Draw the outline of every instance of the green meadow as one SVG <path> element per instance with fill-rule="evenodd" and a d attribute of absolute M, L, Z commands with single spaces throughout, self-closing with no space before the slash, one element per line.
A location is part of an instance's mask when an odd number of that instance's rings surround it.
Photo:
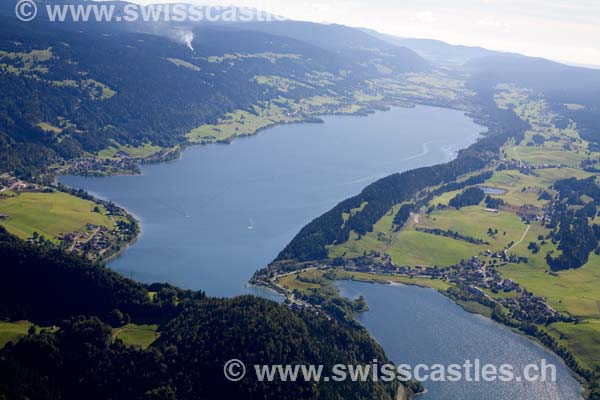
<path fill-rule="evenodd" d="M 24 239 L 32 237 L 35 232 L 55 242 L 59 236 L 71 232 L 85 230 L 88 223 L 113 229 L 115 224 L 106 213 L 103 207 L 99 206 L 100 212 L 94 212 L 95 203 L 61 192 L 44 193 L 40 192 L 26 192 L 10 198 L 0 198 L 0 214 L 5 214 L 9 218 L 0 222 L 8 231 Z"/>
<path fill-rule="evenodd" d="M 352 272 L 340 271 L 336 274 L 339 279 L 351 279 L 356 281 L 377 283 L 386 282 L 399 283 L 401 284 L 418 286 L 426 288 L 431 288 L 442 292 L 448 289 L 451 285 L 444 281 L 420 277 L 416 277 L 412 278 L 407 276 L 387 275 L 383 274 L 376 274 L 361 272 Z"/>
<path fill-rule="evenodd" d="M 466 260 L 481 253 L 482 247 L 477 245 L 458 240 L 412 230 L 405 230 L 399 233 L 396 241 L 388 251 L 394 263 L 398 265 L 417 266 L 448 266 L 456 264 L 462 260 Z"/>
<path fill-rule="evenodd" d="M 461 234 L 485 241 L 491 243 L 487 247 L 492 250 L 500 250 L 506 246 L 511 242 L 520 240 L 526 228 L 526 226 L 517 215 L 511 212 L 500 211 L 499 213 L 486 212 L 482 206 L 471 206 L 462 208 L 460 210 L 450 209 L 432 212 L 429 216 L 420 218 L 419 223 L 415 226 L 427 228 L 435 228 L 445 230 L 451 230 Z M 490 237 L 487 233 L 489 227 L 500 232 Z"/>
<path fill-rule="evenodd" d="M 144 349 L 148 348 L 160 336 L 157 325 L 146 325 L 128 324 L 120 328 L 113 329 L 113 338 L 122 340 L 127 345 Z"/>
<path fill-rule="evenodd" d="M 420 277 L 413 277 L 361 272 L 356 271 L 352 272 L 339 269 L 334 270 L 336 280 L 351 280 L 370 283 L 397 283 L 435 289 L 441 292 L 446 291 L 451 285 L 445 281 Z M 313 290 L 322 288 L 324 286 L 330 286 L 332 282 L 323 276 L 325 272 L 315 269 L 311 269 L 296 273 L 292 273 L 278 278 L 278 284 L 290 291 L 297 290 L 304 293 Z M 302 279 L 311 280 L 312 282 L 303 281 Z M 301 279 L 297 279 L 298 275 Z"/>
<path fill-rule="evenodd" d="M 381 251 L 391 244 L 395 236 L 393 232 L 393 221 L 394 217 L 401 205 L 397 205 L 374 225 L 372 232 L 368 232 L 365 236 L 359 237 L 355 232 L 351 232 L 349 240 L 342 244 L 329 247 L 329 256 L 333 258 L 340 257 L 352 258 L 362 256 L 364 252 L 377 251 Z M 345 222 L 351 215 L 362 210 L 367 203 L 363 203 L 360 207 L 342 216 Z"/>
<path fill-rule="evenodd" d="M 16 343 L 19 339 L 26 335 L 27 335 L 29 328 L 34 325 L 27 321 L 8 322 L 4 322 L 0 321 L 0 348 L 4 347 L 8 342 Z"/>
<path fill-rule="evenodd" d="M 555 323 L 549 326 L 547 330 L 562 344 L 568 346 L 576 358 L 580 360 L 585 366 L 591 369 L 596 368 L 600 366 L 600 320 L 585 320 L 577 324 Z"/>
<path fill-rule="evenodd" d="M 516 281 L 530 291 L 547 299 L 548 304 L 560 311 L 568 313 L 573 316 L 587 318 L 600 318 L 600 256 L 592 255 L 588 263 L 579 269 L 563 271 L 552 275 L 547 272 L 549 267 L 541 263 L 537 265 L 531 264 L 508 265 L 501 270 L 503 275 Z"/>
<path fill-rule="evenodd" d="M 158 146 L 156 146 L 149 144 L 145 144 L 141 146 L 136 147 L 119 145 L 120 144 L 115 144 L 108 148 L 103 150 L 98 153 L 98 157 L 111 159 L 116 158 L 119 153 L 123 153 L 130 157 L 135 158 L 147 158 L 155 154 L 162 149 Z"/>

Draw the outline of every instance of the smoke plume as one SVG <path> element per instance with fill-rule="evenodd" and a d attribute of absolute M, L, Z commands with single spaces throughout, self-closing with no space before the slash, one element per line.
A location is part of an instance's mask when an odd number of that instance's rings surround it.
<path fill-rule="evenodd" d="M 170 35 L 172 39 L 176 42 L 184 45 L 192 51 L 195 51 L 192 44 L 194 39 L 194 34 L 190 30 L 180 29 L 171 30 Z"/>

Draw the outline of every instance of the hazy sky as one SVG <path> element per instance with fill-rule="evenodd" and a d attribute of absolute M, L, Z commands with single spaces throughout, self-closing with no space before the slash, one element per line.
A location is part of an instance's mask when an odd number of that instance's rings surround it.
<path fill-rule="evenodd" d="M 394 0 L 241 0 L 237 1 L 155 0 L 132 0 L 137 3 L 146 4 L 160 2 L 182 2 L 217 5 L 233 5 L 254 7 L 293 19 L 321 22 L 332 22 L 353 26 L 368 27 L 387 33 L 405 37 L 437 38 L 453 44 L 477 45 L 496 50 L 510 51 L 574 63 L 600 65 L 600 0 Z"/>

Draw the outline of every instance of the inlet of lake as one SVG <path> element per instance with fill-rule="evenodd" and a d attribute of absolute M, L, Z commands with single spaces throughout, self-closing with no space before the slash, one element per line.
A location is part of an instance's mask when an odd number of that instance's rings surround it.
<path fill-rule="evenodd" d="M 121 205 L 138 218 L 142 231 L 137 241 L 108 266 L 129 277 L 144 282 L 168 282 L 185 288 L 205 290 L 208 295 L 222 297 L 249 293 L 270 295 L 245 284 L 252 274 L 272 261 L 302 227 L 346 198 L 358 193 L 370 183 L 389 174 L 448 161 L 456 156 L 456 151 L 473 143 L 484 129 L 458 111 L 426 106 L 395 108 L 366 117 L 327 116 L 324 124 L 304 124 L 277 126 L 250 137 L 237 139 L 230 145 L 191 146 L 178 161 L 143 166 L 141 176 L 88 177 L 62 176 L 60 182 Z M 366 297 L 371 310 L 359 317 L 394 362 L 440 363 L 447 364 L 477 358 L 520 366 L 546 358 L 557 365 L 559 380 L 558 384 L 475 384 L 470 382 L 427 384 L 430 390 L 423 399 L 579 399 L 580 387 L 560 360 L 532 342 L 484 318 L 469 314 L 435 291 L 411 287 L 372 285 L 344 282 L 340 288 L 350 296 L 360 292 Z"/>

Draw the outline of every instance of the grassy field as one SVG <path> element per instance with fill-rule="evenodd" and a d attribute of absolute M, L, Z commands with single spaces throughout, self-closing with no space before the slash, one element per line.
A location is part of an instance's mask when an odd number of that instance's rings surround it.
<path fill-rule="evenodd" d="M 459 300 L 455 302 L 460 306 L 466 311 L 474 314 L 478 314 L 486 316 L 491 318 L 492 313 L 492 309 L 477 302 L 469 301 L 465 301 Z"/>
<path fill-rule="evenodd" d="M 43 122 L 39 123 L 36 125 L 47 133 L 51 133 L 58 134 L 62 132 L 62 129 L 49 123 Z"/>
<path fill-rule="evenodd" d="M 0 348 L 4 347 L 8 342 L 16 343 L 20 338 L 26 335 L 29 329 L 33 324 L 27 321 L 9 322 L 4 322 L 0 321 Z"/>
<path fill-rule="evenodd" d="M 203 125 L 193 130 L 186 135 L 190 143 L 203 143 L 228 140 L 238 136 L 250 135 L 255 134 L 258 130 L 263 129 L 276 123 L 282 123 L 298 121 L 302 118 L 299 116 L 294 117 L 286 115 L 286 111 L 282 108 L 275 105 L 271 105 L 267 108 L 263 108 L 255 107 L 258 113 L 252 114 L 246 111 L 240 110 L 228 114 L 220 120 L 218 124 L 214 125 Z"/>
<path fill-rule="evenodd" d="M 365 102 L 380 101 L 384 99 L 384 96 L 379 94 L 368 94 L 361 90 L 356 90 L 353 95 L 355 100 L 359 102 Z"/>
<path fill-rule="evenodd" d="M 483 240 L 491 244 L 486 248 L 493 250 L 500 250 L 512 241 L 516 242 L 520 240 L 526 228 L 526 226 L 515 213 L 501 211 L 497 213 L 486 212 L 482 206 L 473 206 L 469 207 L 465 207 L 459 210 L 449 209 L 439 211 L 435 211 L 427 217 L 421 217 L 418 224 L 415 226 L 421 227 L 455 231 L 463 235 Z M 489 228 L 500 231 L 497 235 L 489 236 L 487 232 Z"/>
<path fill-rule="evenodd" d="M 488 249 L 494 251 L 501 250 L 511 242 L 518 242 L 525 232 L 526 226 L 516 214 L 508 212 L 492 213 L 484 211 L 482 206 L 467 207 L 460 210 L 448 209 L 435 211 L 429 216 L 421 215 L 417 224 L 414 219 L 401 231 L 394 234 L 392 221 L 400 206 L 396 206 L 376 223 L 372 231 L 361 237 L 352 231 L 347 242 L 329 247 L 329 256 L 333 258 L 338 257 L 354 258 L 373 251 L 389 253 L 395 263 L 399 265 L 419 266 L 447 266 L 480 254 Z M 415 227 L 452 230 L 463 235 L 489 242 L 491 245 L 478 245 L 459 240 L 416 231 Z M 447 202 L 451 196 L 434 198 L 433 203 Z M 488 228 L 496 229 L 500 232 L 494 236 L 487 236 Z"/>
<path fill-rule="evenodd" d="M 330 246 L 329 251 L 329 256 L 333 258 L 338 257 L 342 257 L 351 258 L 361 256 L 367 251 L 379 251 L 384 249 L 390 244 L 393 239 L 393 221 L 394 217 L 401 205 L 396 205 L 390 211 L 375 224 L 372 232 L 369 232 L 360 239 L 355 232 L 351 232 L 349 240 L 342 244 L 334 246 Z M 358 212 L 367 204 L 365 202 L 361 207 L 351 211 L 349 214 L 343 214 L 344 222 L 349 218 L 351 214 Z"/>
<path fill-rule="evenodd" d="M 453 79 L 441 72 L 433 73 L 415 73 L 405 74 L 402 80 L 387 78 L 380 78 L 368 81 L 371 89 L 375 92 L 393 96 L 399 96 L 418 97 L 422 99 L 437 100 L 441 99 L 450 100 L 455 100 L 461 97 L 468 96 L 473 94 L 470 90 L 466 89 L 464 81 Z"/>
<path fill-rule="evenodd" d="M 559 180 L 571 178 L 584 179 L 588 178 L 594 174 L 579 169 L 567 168 L 550 168 L 548 169 L 543 169 L 536 171 L 539 177 L 540 184 L 549 186 L 554 184 L 555 182 Z"/>
<path fill-rule="evenodd" d="M 544 164 L 559 164 L 574 167 L 579 166 L 583 160 L 587 158 L 586 154 L 582 152 L 578 153 L 564 150 L 560 148 L 545 146 L 514 146 L 512 151 L 516 159 L 533 164 L 539 165 Z"/>
<path fill-rule="evenodd" d="M 222 56 L 210 56 L 205 58 L 208 62 L 213 63 L 219 63 L 242 59 L 264 59 L 273 62 L 275 62 L 281 59 L 298 59 L 302 57 L 298 54 L 291 53 L 287 54 L 281 53 L 264 52 L 262 53 L 227 53 Z"/>
<path fill-rule="evenodd" d="M 195 65 L 184 60 L 179 59 L 175 58 L 167 58 L 166 60 L 180 67 L 183 67 L 191 70 L 196 72 L 200 72 L 201 68 Z"/>
<path fill-rule="evenodd" d="M 561 179 L 573 178 L 582 179 L 588 178 L 594 174 L 577 169 L 570 168 L 547 168 L 543 169 L 539 169 L 535 171 L 536 175 L 526 175 L 514 170 L 500 171 L 495 173 L 489 180 L 485 182 L 485 186 L 497 186 L 503 189 L 521 189 L 524 187 L 529 187 L 548 188 Z"/>
<path fill-rule="evenodd" d="M 335 273 L 336 279 L 341 280 L 349 279 L 362 282 L 373 283 L 398 283 L 435 289 L 442 292 L 447 290 L 451 285 L 444 281 L 419 277 L 398 276 L 392 275 L 367 273 L 363 272 L 351 272 L 336 268 Z M 316 269 L 302 271 L 300 274 L 294 273 L 284 276 L 279 279 L 279 284 L 289 290 L 298 290 L 301 292 L 306 292 L 310 290 L 322 288 L 325 285 L 329 286 L 333 282 L 323 277 L 324 272 Z M 297 274 L 303 278 L 311 279 L 318 283 L 314 283 L 304 282 L 297 279 Z"/>
<path fill-rule="evenodd" d="M 419 277 L 412 278 L 405 276 L 396 276 L 380 274 L 375 274 L 360 272 L 350 272 L 342 271 L 337 273 L 337 276 L 341 279 L 350 279 L 365 282 L 391 282 L 430 288 L 440 291 L 446 291 L 451 285 L 444 281 Z"/>
<path fill-rule="evenodd" d="M 503 276 L 514 280 L 530 291 L 547 299 L 547 303 L 558 310 L 580 317 L 600 318 L 600 270 L 600 257 L 592 254 L 588 263 L 581 268 L 574 270 L 562 271 L 554 275 L 548 274 L 549 268 L 545 260 L 546 254 L 551 251 L 556 251 L 556 246 L 550 240 L 543 244 L 538 240 L 539 236 L 545 237 L 551 231 L 537 223 L 532 223 L 531 228 L 523 242 L 513 248 L 511 252 L 528 258 L 529 262 L 525 264 L 509 264 L 500 270 Z M 541 246 L 541 251 L 535 255 L 527 248 L 530 242 L 536 242 Z"/>
<path fill-rule="evenodd" d="M 273 125 L 306 121 L 307 117 L 328 114 L 354 114 L 362 109 L 364 104 L 370 102 L 377 101 L 382 97 L 368 95 L 363 92 L 357 92 L 351 97 L 341 97 L 332 92 L 326 95 L 316 95 L 297 100 L 284 97 L 285 93 L 299 87 L 312 90 L 312 86 L 296 81 L 276 76 L 257 76 L 253 78 L 260 84 L 276 88 L 281 92 L 281 96 L 269 102 L 264 102 L 254 106 L 254 112 L 249 112 L 245 110 L 239 110 L 226 114 L 215 124 L 202 125 L 192 130 L 186 135 L 188 142 L 198 144 L 229 141 L 236 137 L 252 135 L 263 129 Z M 314 86 L 322 86 L 326 83 L 315 83 Z"/>
<path fill-rule="evenodd" d="M 113 330 L 113 338 L 122 340 L 125 344 L 144 349 L 148 348 L 161 334 L 157 332 L 158 326 L 156 325 L 144 325 L 128 324 L 124 326 Z"/>
<path fill-rule="evenodd" d="M 492 213 L 486 212 L 482 206 L 470 206 L 459 210 L 449 209 L 435 211 L 428 216 L 422 214 L 418 218 L 413 218 L 402 231 L 398 233 L 395 239 L 387 251 L 396 265 L 445 266 L 452 265 L 463 260 L 479 255 L 487 250 L 496 251 L 501 250 L 511 242 L 518 242 L 527 228 L 516 214 L 508 212 Z M 491 243 L 488 245 L 471 243 L 464 241 L 417 231 L 418 227 L 422 228 L 448 230 Z M 358 250 L 368 250 L 370 238 L 366 235 L 361 241 L 364 247 Z M 498 230 L 498 234 L 491 236 L 487 234 L 489 228 Z M 437 198 L 436 203 L 443 199 Z M 343 246 L 349 247 L 349 242 Z"/>
<path fill-rule="evenodd" d="M 119 153 L 123 153 L 130 157 L 137 158 L 146 158 L 151 156 L 161 150 L 160 146 L 156 146 L 149 144 L 145 144 L 141 146 L 137 147 L 126 146 L 115 144 L 115 145 L 103 150 L 98 153 L 98 157 L 111 159 L 116 158 Z"/>
<path fill-rule="evenodd" d="M 285 288 L 291 291 L 297 290 L 301 292 L 306 292 L 312 289 L 318 289 L 322 287 L 322 285 L 318 283 L 314 283 L 304 282 L 297 279 L 297 276 L 313 279 L 322 279 L 322 275 L 321 271 L 313 270 L 305 271 L 298 274 L 296 273 L 289 274 L 280 278 L 278 283 Z"/>
<path fill-rule="evenodd" d="M 454 191 L 446 192 L 440 195 L 435 197 L 431 200 L 429 204 L 433 206 L 437 206 L 439 204 L 445 205 L 449 205 L 449 201 L 455 197 L 463 191 L 460 190 L 456 190 L 458 191 Z"/>
<path fill-rule="evenodd" d="M 532 205 L 538 207 L 543 207 L 547 202 L 539 199 L 540 190 L 552 191 L 548 189 L 559 180 L 574 177 L 578 179 L 585 179 L 593 174 L 578 169 L 570 168 L 547 168 L 535 170 L 536 175 L 527 175 L 515 170 L 507 170 L 495 172 L 491 178 L 483 185 L 504 190 L 507 192 L 500 196 L 491 196 L 493 197 L 500 198 L 509 204 L 515 206 Z"/>
<path fill-rule="evenodd" d="M 500 270 L 504 276 L 514 280 L 530 291 L 547 299 L 548 304 L 560 311 L 579 317 L 594 318 L 600 318 L 600 264 L 600 256 L 592 255 L 587 265 L 575 270 L 563 271 L 554 276 L 545 272 L 550 268 L 546 265 L 535 265 L 529 264 L 509 265 Z"/>
<path fill-rule="evenodd" d="M 70 232 L 85 230 L 88 223 L 113 229 L 115 223 L 106 215 L 106 211 L 100 206 L 100 213 L 93 212 L 95 203 L 61 192 L 46 193 L 26 192 L 14 197 L 0 198 L 0 213 L 8 215 L 8 219 L 0 222 L 8 231 L 24 239 L 30 238 L 36 232 L 55 242 L 57 237 Z"/>
<path fill-rule="evenodd" d="M 16 75 L 30 75 L 31 73 L 46 74 L 48 73 L 48 69 L 44 63 L 50 60 L 53 54 L 51 46 L 47 49 L 33 50 L 29 52 L 10 52 L 0 51 L 0 71 L 4 71 Z"/>
<path fill-rule="evenodd" d="M 416 231 L 408 229 L 399 233 L 396 241 L 388 251 L 394 263 L 398 265 L 417 266 L 446 266 L 453 265 L 464 259 L 468 259 L 481 253 L 482 247 L 477 245 L 449 238 Z"/>
<path fill-rule="evenodd" d="M 505 109 L 511 109 L 522 119 L 530 123 L 530 128 L 526 133 L 524 139 L 519 143 L 511 143 L 504 148 L 504 152 L 508 158 L 533 164 L 559 164 L 574 167 L 578 167 L 582 161 L 587 158 L 588 143 L 581 139 L 573 123 L 561 130 L 553 123 L 556 116 L 551 110 L 546 101 L 536 96 L 529 90 L 521 89 L 511 85 L 503 85 L 497 88 L 501 91 L 495 95 L 495 99 L 498 106 Z M 536 136 L 543 137 L 543 143 L 535 143 L 531 140 Z"/>
<path fill-rule="evenodd" d="M 556 323 L 549 326 L 548 331 L 562 344 L 568 346 L 573 353 L 584 365 L 592 369 L 600 366 L 600 321 L 596 320 L 585 320 L 577 324 Z"/>
<path fill-rule="evenodd" d="M 312 88 L 310 86 L 298 81 L 292 80 L 288 78 L 272 75 L 274 76 L 257 76 L 254 78 L 257 83 L 263 85 L 269 86 L 275 88 L 284 93 L 286 93 L 292 90 L 299 88 Z"/>
<path fill-rule="evenodd" d="M 485 182 L 485 186 L 491 187 L 503 190 L 507 193 L 500 196 L 491 196 L 495 198 L 500 198 L 510 205 L 520 207 L 527 204 L 533 205 L 541 208 L 546 202 L 538 199 L 541 190 L 546 190 L 550 184 L 547 185 L 534 177 L 513 170 L 495 172 L 491 179 Z"/>
<path fill-rule="evenodd" d="M 521 243 L 516 245 L 511 249 L 511 253 L 528 258 L 528 265 L 530 268 L 549 269 L 545 259 L 546 254 L 551 251 L 557 251 L 557 246 L 549 240 L 544 243 L 537 238 L 542 235 L 544 238 L 550 233 L 550 229 L 543 227 L 539 222 L 532 222 L 525 238 Z M 527 248 L 531 242 L 536 242 L 540 247 L 540 251 L 536 254 L 534 254 Z"/>

